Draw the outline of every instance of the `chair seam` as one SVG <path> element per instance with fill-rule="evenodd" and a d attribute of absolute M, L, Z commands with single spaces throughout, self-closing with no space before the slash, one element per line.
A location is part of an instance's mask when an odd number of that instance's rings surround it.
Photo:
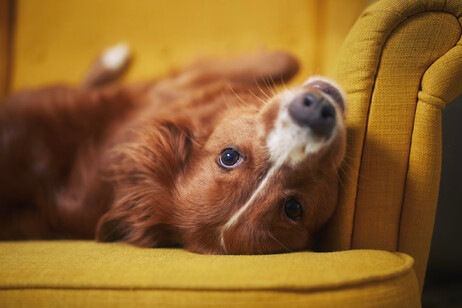
<path fill-rule="evenodd" d="M 441 111 L 442 111 L 446 108 L 436 103 L 432 103 L 427 101 L 421 101 L 417 104 L 422 104 L 433 107 Z M 439 100 L 444 102 L 446 106 L 449 103 L 440 98 L 429 94 L 423 91 L 419 91 L 421 92 L 428 96 Z"/>
<path fill-rule="evenodd" d="M 351 235 L 350 238 L 350 244 L 349 246 L 351 250 L 353 246 L 355 225 L 357 210 L 357 202 L 359 194 L 358 190 L 360 179 L 361 170 L 363 165 L 364 147 L 368 130 L 370 113 L 372 102 L 372 98 L 377 80 L 377 76 L 378 72 L 382 59 L 385 44 L 389 40 L 391 36 L 398 27 L 404 22 L 418 15 L 423 14 L 430 13 L 439 12 L 454 16 L 460 24 L 459 18 L 452 13 L 444 10 L 426 10 L 417 12 L 407 16 L 399 14 L 395 12 L 386 10 L 376 10 L 372 12 L 378 12 L 382 11 L 393 14 L 399 17 L 404 18 L 393 27 L 384 40 L 380 48 L 379 59 L 376 65 L 375 69 L 374 78 L 372 86 L 369 97 L 368 109 L 367 113 L 366 122 L 363 139 L 361 152 L 360 163 L 358 170 L 358 176 L 356 182 L 356 192 L 354 206 Z M 399 222 L 398 229 L 398 240 L 400 234 L 401 218 L 403 207 L 403 201 L 401 205 Z M 428 68 L 432 66 L 440 57 L 430 64 L 421 76 L 423 77 Z M 408 170 L 406 170 L 405 182 L 404 186 L 407 181 L 407 176 Z M 399 246 L 399 241 L 397 241 L 396 248 L 400 247 Z M 414 121 L 413 124 L 412 131 L 413 133 L 414 127 Z M 409 164 L 409 154 L 408 156 L 408 166 Z M 412 140 L 412 133 L 411 134 L 410 140 Z M 446 9 L 446 1 L 444 7 Z M 421 86 L 421 80 L 419 84 Z M 417 108 L 417 101 L 416 106 Z"/>
<path fill-rule="evenodd" d="M 187 291 L 210 292 L 270 292 L 293 293 L 311 293 L 352 289 L 370 284 L 385 282 L 403 277 L 412 272 L 412 266 L 407 268 L 402 269 L 396 273 L 391 274 L 383 277 L 373 277 L 369 279 L 359 280 L 351 283 L 313 287 L 273 287 L 249 288 L 245 287 L 241 288 L 194 288 L 160 287 L 144 287 L 140 286 L 136 287 L 132 287 L 128 286 L 124 287 L 109 287 L 97 286 L 93 287 L 53 286 L 24 286 L 0 287 L 0 292 L 11 290 L 131 290 L 154 291 Z"/>
<path fill-rule="evenodd" d="M 67 287 L 49 285 L 47 286 L 32 286 L 0 286 L 0 293 L 2 290 L 25 289 L 63 289 L 102 290 L 142 289 L 145 290 L 174 290 L 219 291 L 243 291 L 247 290 L 256 291 L 270 291 L 293 292 L 314 292 L 337 289 L 346 289 L 370 283 L 377 283 L 401 277 L 406 275 L 413 270 L 414 259 L 411 257 L 402 253 L 391 253 L 403 262 L 395 267 L 394 267 L 392 271 L 384 274 L 378 274 L 368 277 L 360 278 L 341 283 L 334 283 L 317 286 L 311 286 L 302 287 L 290 286 L 256 287 L 250 288 L 246 287 L 222 288 L 200 288 L 194 287 L 190 288 L 186 287 L 181 288 L 171 287 L 128 287 L 104 287 L 100 286 L 90 287 L 67 286 Z"/>
<path fill-rule="evenodd" d="M 450 51 L 456 46 L 457 46 L 462 38 L 462 34 L 461 34 L 457 42 L 442 55 L 436 59 L 430 64 L 428 66 L 422 74 L 419 84 L 419 89 L 416 94 L 416 100 L 413 121 L 410 139 L 409 140 L 409 149 L 406 169 L 404 182 L 404 186 L 401 205 L 400 214 L 398 222 L 399 222 L 397 236 L 397 242 L 396 249 L 399 250 L 400 248 L 400 238 L 402 222 L 402 218 L 406 193 L 406 187 L 408 182 L 409 170 L 409 166 L 412 146 L 413 142 L 415 127 L 415 121 L 417 108 L 419 104 L 423 104 L 438 108 L 441 112 L 444 108 L 438 105 L 430 103 L 426 101 L 420 101 L 418 97 L 419 93 L 420 92 L 424 93 L 429 96 L 444 102 L 444 100 L 438 97 L 429 94 L 421 90 L 422 88 L 422 81 L 427 71 L 431 67 L 440 59 Z M 462 33 L 462 26 L 461 23 L 457 17 L 451 13 L 450 15 L 454 16 L 459 23 L 460 28 Z M 445 6 L 446 8 L 446 1 Z"/>

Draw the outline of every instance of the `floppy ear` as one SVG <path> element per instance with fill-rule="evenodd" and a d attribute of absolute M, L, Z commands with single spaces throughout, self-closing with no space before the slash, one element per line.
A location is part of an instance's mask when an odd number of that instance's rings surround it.
<path fill-rule="evenodd" d="M 329 79 L 321 77 L 311 77 L 303 84 L 319 89 L 323 92 L 331 97 L 342 109 L 345 113 L 346 103 L 346 96 L 338 85 L 333 81 Z"/>
<path fill-rule="evenodd" d="M 176 206 L 173 193 L 177 176 L 186 170 L 192 149 L 192 134 L 187 122 L 176 123 L 170 122 L 154 122 L 146 123 L 132 133 L 126 142 L 114 148 L 110 157 L 109 169 L 107 171 L 109 180 L 114 184 L 114 200 L 111 209 L 101 217 L 97 226 L 96 239 L 104 242 L 122 241 L 145 247 L 173 246 L 179 243 L 179 230 L 175 228 L 174 213 Z"/>
<path fill-rule="evenodd" d="M 140 216 L 139 213 L 127 213 L 129 212 L 120 213 L 114 208 L 102 216 L 97 226 L 96 239 L 102 242 L 125 242 L 142 247 L 170 247 L 179 245 L 180 241 L 180 234 L 178 229 L 171 225 L 164 223 L 160 223 L 154 219 L 150 221 L 149 217 Z"/>

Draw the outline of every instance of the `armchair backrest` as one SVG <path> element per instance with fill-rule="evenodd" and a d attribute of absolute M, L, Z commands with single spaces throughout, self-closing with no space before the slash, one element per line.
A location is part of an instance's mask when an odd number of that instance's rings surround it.
<path fill-rule="evenodd" d="M 370 0 L 295 0 L 287 1 L 245 0 L 223 1 L 210 0 L 190 1 L 175 0 L 165 1 L 138 0 L 134 2 L 105 0 L 96 1 L 50 0 L 33 1 L 21 0 L 0 0 L 0 100 L 10 92 L 29 87 L 35 87 L 57 82 L 78 83 L 97 54 L 106 48 L 122 41 L 127 42 L 135 52 L 135 59 L 126 77 L 128 81 L 138 81 L 164 75 L 201 57 L 224 57 L 246 53 L 263 48 L 287 50 L 297 56 L 303 68 L 294 83 L 304 82 L 309 75 L 330 73 L 335 65 L 339 46 L 359 14 Z"/>
<path fill-rule="evenodd" d="M 431 240 L 439 187 L 442 144 L 441 127 L 442 109 L 462 92 L 462 49 L 461 42 L 462 2 L 458 0 L 407 0 L 385 0 L 376 3 L 364 11 L 348 35 L 341 50 L 335 77 L 344 88 L 349 98 L 348 125 L 348 150 L 341 177 L 342 186 L 338 208 L 326 230 L 322 245 L 328 250 L 370 248 L 404 252 L 414 257 L 416 274 L 422 288 Z"/>

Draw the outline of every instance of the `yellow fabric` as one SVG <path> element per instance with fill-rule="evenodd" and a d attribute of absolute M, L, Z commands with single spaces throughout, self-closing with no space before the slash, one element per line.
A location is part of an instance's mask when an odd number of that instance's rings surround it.
<path fill-rule="evenodd" d="M 442 146 L 441 133 L 442 107 L 436 103 L 440 100 L 430 97 L 423 92 L 419 92 L 415 116 L 415 121 L 411 144 L 403 205 L 402 209 L 397 250 L 406 252 L 418 257 L 414 266 L 420 281 L 420 287 L 422 288 L 430 246 L 437 202 L 440 177 L 441 155 Z"/>
<path fill-rule="evenodd" d="M 139 0 L 135 1 L 91 0 L 46 0 L 36 1 L 18 0 L 13 65 L 12 90 L 58 82 L 78 83 L 94 58 L 103 49 L 121 41 L 128 42 L 135 53 L 134 65 L 127 76 L 127 80 L 143 80 L 163 75 L 199 57 L 214 56 L 225 56 L 246 53 L 263 48 L 280 49 L 292 52 L 301 62 L 303 69 L 295 82 L 301 82 L 310 74 L 323 74 L 334 65 L 340 44 L 368 0 L 348 1 L 348 6 L 336 0 L 290 0 L 286 1 L 244 0 L 227 1 L 215 0 L 186 1 L 180 0 L 161 1 Z"/>
<path fill-rule="evenodd" d="M 178 0 L 164 1 L 101 1 L 85 0 L 81 1 L 65 0 L 26 1 L 20 0 L 18 4 L 18 13 L 15 68 L 13 79 L 13 89 L 60 81 L 79 82 L 95 55 L 108 46 L 121 41 L 128 42 L 136 54 L 134 65 L 127 76 L 129 80 L 142 80 L 165 74 L 199 57 L 235 54 L 251 51 L 263 47 L 285 49 L 287 45 L 300 59 L 306 67 L 314 68 L 316 27 L 312 12 L 316 11 L 316 0 L 283 2 L 259 0 L 255 1 L 187 1 Z"/>
<path fill-rule="evenodd" d="M 422 288 L 430 244 L 437 199 L 441 160 L 441 110 L 447 102 L 462 92 L 462 52 L 460 47 L 462 3 L 456 0 L 440 1 L 413 0 L 409 1 L 381 1 L 370 7 L 363 13 L 345 40 L 335 76 L 347 92 L 350 103 L 347 119 L 348 135 L 348 152 L 342 176 L 342 188 L 339 205 L 324 240 L 325 246 L 329 249 L 373 248 L 406 252 L 415 258 L 417 277 Z"/>
<path fill-rule="evenodd" d="M 432 64 L 426 71 L 422 78 L 421 85 L 421 90 L 418 94 L 418 98 L 414 123 L 407 178 L 402 213 L 400 234 L 398 250 L 408 253 L 414 256 L 423 256 L 416 260 L 415 266 L 421 285 L 427 262 L 430 243 L 438 196 L 438 186 L 440 179 L 441 151 L 442 147 L 441 132 L 442 110 L 462 92 L 462 39 L 460 35 L 457 44 Z M 461 14 L 462 9 L 459 5 L 458 11 L 459 22 L 462 22 Z"/>
<path fill-rule="evenodd" d="M 331 78 L 335 72 L 337 59 L 340 47 L 349 31 L 365 7 L 367 3 L 371 2 L 374 0 L 362 1 L 319 0 L 318 3 L 319 12 L 317 34 L 315 46 L 313 46 L 318 54 L 315 59 L 315 70 L 310 70 L 304 67 L 303 74 L 317 74 L 324 75 Z"/>
<path fill-rule="evenodd" d="M 307 0 L 275 1 L 254 0 L 220 1 L 212 0 L 190 1 L 125 1 L 17 0 L 13 52 L 6 62 L 0 59 L 0 82 L 11 79 L 11 90 L 61 81 L 77 83 L 85 72 L 95 55 L 104 48 L 119 41 L 129 42 L 135 52 L 135 62 L 127 77 L 131 82 L 162 75 L 200 56 L 226 56 L 264 47 L 291 51 L 301 60 L 302 70 L 295 82 L 299 82 L 312 74 L 329 74 L 345 88 L 349 98 L 348 127 L 348 153 L 343 169 L 340 203 L 323 240 L 324 248 L 336 250 L 357 248 L 396 250 L 407 254 L 390 253 L 376 250 L 348 251 L 322 254 L 300 253 L 269 256 L 199 256 L 180 250 L 143 250 L 121 245 L 74 242 L 0 243 L 0 306 L 32 305 L 53 306 L 107 303 L 120 306 L 189 305 L 217 306 L 238 304 L 269 306 L 295 305 L 319 307 L 411 307 L 419 305 L 418 285 L 422 288 L 436 207 L 441 159 L 441 110 L 462 91 L 462 58 L 461 29 L 462 3 L 458 0 L 395 0 L 379 1 L 364 12 L 346 39 L 336 65 L 337 47 L 366 1 Z M 12 34 L 1 14 L 0 19 L 0 39 Z M 5 74 L 4 63 L 11 63 L 11 75 Z M 406 254 L 415 258 L 414 270 L 410 269 L 412 263 Z M 0 44 L 0 55 L 9 51 Z M 11 1 L 0 1 L 2 7 Z"/>
<path fill-rule="evenodd" d="M 69 241 L 57 242 L 0 242 L 0 306 L 30 305 L 51 307 L 61 305 L 78 306 L 83 304 L 110 303 L 122 306 L 128 303 L 137 307 L 158 304 L 173 306 L 180 304 L 187 306 L 206 305 L 234 305 L 238 303 L 244 306 L 277 306 L 288 304 L 305 307 L 309 304 L 318 307 L 389 307 L 416 307 L 420 303 L 418 286 L 412 266 L 412 258 L 404 254 L 373 250 L 354 250 L 331 253 L 298 252 L 286 254 L 246 256 L 212 256 L 190 253 L 180 249 L 142 249 L 123 244 L 106 244 L 82 241 Z"/>

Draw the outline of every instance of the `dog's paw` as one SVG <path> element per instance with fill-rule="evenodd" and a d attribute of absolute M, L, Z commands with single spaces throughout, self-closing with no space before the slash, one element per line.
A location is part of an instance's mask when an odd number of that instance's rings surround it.
<path fill-rule="evenodd" d="M 111 47 L 103 51 L 101 58 L 101 62 L 104 68 L 110 70 L 115 71 L 119 70 L 123 68 L 127 65 L 130 60 L 131 56 L 131 52 L 128 44 L 122 43 Z"/>
<path fill-rule="evenodd" d="M 122 43 L 106 49 L 102 53 L 93 63 L 82 84 L 84 87 L 91 88 L 105 85 L 117 80 L 125 73 L 131 61 L 131 51 L 128 44 Z"/>

